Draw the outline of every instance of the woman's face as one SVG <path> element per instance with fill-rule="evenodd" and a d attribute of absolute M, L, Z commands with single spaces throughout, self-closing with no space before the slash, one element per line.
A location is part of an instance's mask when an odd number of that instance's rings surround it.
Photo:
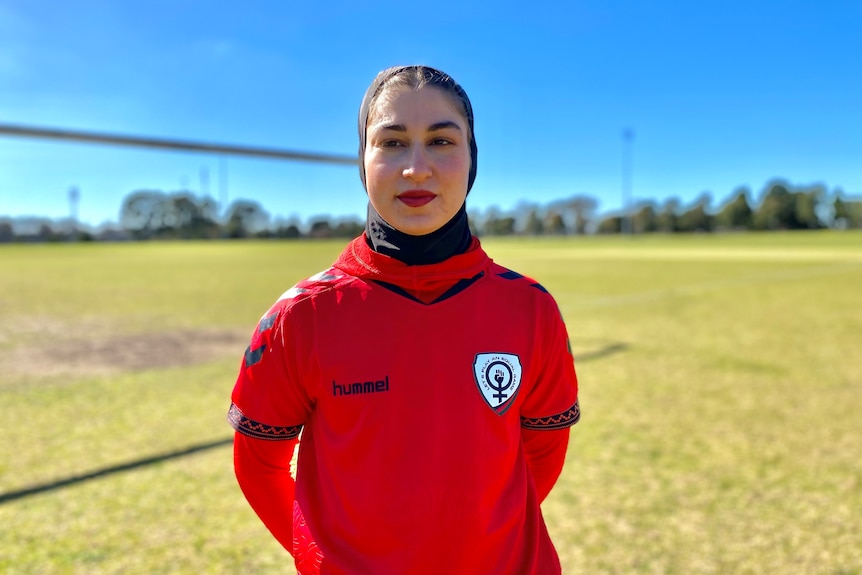
<path fill-rule="evenodd" d="M 367 190 L 371 204 L 386 221 L 398 230 L 411 235 L 425 235 L 441 227 L 455 215 L 465 201 L 471 160 L 469 127 L 455 99 L 439 88 L 427 86 L 417 90 L 401 87 L 387 89 L 379 95 L 369 115 L 364 158 Z"/>

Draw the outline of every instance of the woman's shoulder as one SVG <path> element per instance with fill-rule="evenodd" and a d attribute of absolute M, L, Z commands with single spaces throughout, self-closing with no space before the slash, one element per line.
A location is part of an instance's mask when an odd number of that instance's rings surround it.
<path fill-rule="evenodd" d="M 494 278 L 503 285 L 508 285 L 515 289 L 522 289 L 529 292 L 533 291 L 544 294 L 548 297 L 551 297 L 547 289 L 535 279 L 503 266 L 494 261 L 491 265 L 491 277 Z"/>
<path fill-rule="evenodd" d="M 326 294 L 334 292 L 340 289 L 348 289 L 355 278 L 334 267 L 330 267 L 324 270 L 298 282 L 282 294 L 271 307 L 268 316 L 274 312 L 287 312 L 300 310 Z"/>

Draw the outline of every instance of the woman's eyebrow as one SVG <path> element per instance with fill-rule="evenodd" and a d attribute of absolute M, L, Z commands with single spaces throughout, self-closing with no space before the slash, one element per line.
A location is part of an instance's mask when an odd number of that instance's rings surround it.
<path fill-rule="evenodd" d="M 455 129 L 461 132 L 461 127 L 456 123 L 452 121 L 441 121 L 433 124 L 429 126 L 428 131 L 437 131 L 447 129 Z M 402 132 L 406 132 L 407 130 L 406 126 L 402 124 L 389 124 L 380 126 L 379 130 Z"/>
<path fill-rule="evenodd" d="M 439 122 L 431 125 L 428 129 L 428 131 L 434 131 L 453 128 L 461 132 L 461 127 L 457 123 L 450 121 L 442 121 L 444 122 Z"/>

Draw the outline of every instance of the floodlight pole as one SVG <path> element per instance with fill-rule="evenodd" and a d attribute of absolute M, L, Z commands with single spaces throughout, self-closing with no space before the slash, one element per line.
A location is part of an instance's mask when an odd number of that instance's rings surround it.
<path fill-rule="evenodd" d="M 218 169 L 219 187 L 219 204 L 221 217 L 226 217 L 227 204 L 228 200 L 228 167 L 226 158 L 222 155 L 219 159 Z"/>
<path fill-rule="evenodd" d="M 77 229 L 78 221 L 78 208 L 80 197 L 80 192 L 77 186 L 71 186 L 68 191 L 68 196 L 70 211 L 70 220 L 73 227 Z"/>
<path fill-rule="evenodd" d="M 202 166 L 199 171 L 200 193 L 205 197 L 209 197 L 209 171 L 206 166 Z"/>
<path fill-rule="evenodd" d="M 630 128 L 626 128 L 623 132 L 622 184 L 622 203 L 621 232 L 624 234 L 633 234 L 633 217 L 631 213 L 632 179 L 633 166 L 632 157 L 632 145 L 634 137 L 634 131 Z"/>

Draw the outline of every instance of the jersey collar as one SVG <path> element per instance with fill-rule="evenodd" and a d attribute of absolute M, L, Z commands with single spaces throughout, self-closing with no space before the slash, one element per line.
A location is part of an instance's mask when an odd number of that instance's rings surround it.
<path fill-rule="evenodd" d="M 374 251 L 369 247 L 364 234 L 348 245 L 335 262 L 335 266 L 350 275 L 364 279 L 396 285 L 414 294 L 429 294 L 444 291 L 460 280 L 475 278 L 489 267 L 492 261 L 481 247 L 479 239 L 474 236 L 466 252 L 453 256 L 439 263 L 424 265 L 408 265 L 392 257 Z"/>

